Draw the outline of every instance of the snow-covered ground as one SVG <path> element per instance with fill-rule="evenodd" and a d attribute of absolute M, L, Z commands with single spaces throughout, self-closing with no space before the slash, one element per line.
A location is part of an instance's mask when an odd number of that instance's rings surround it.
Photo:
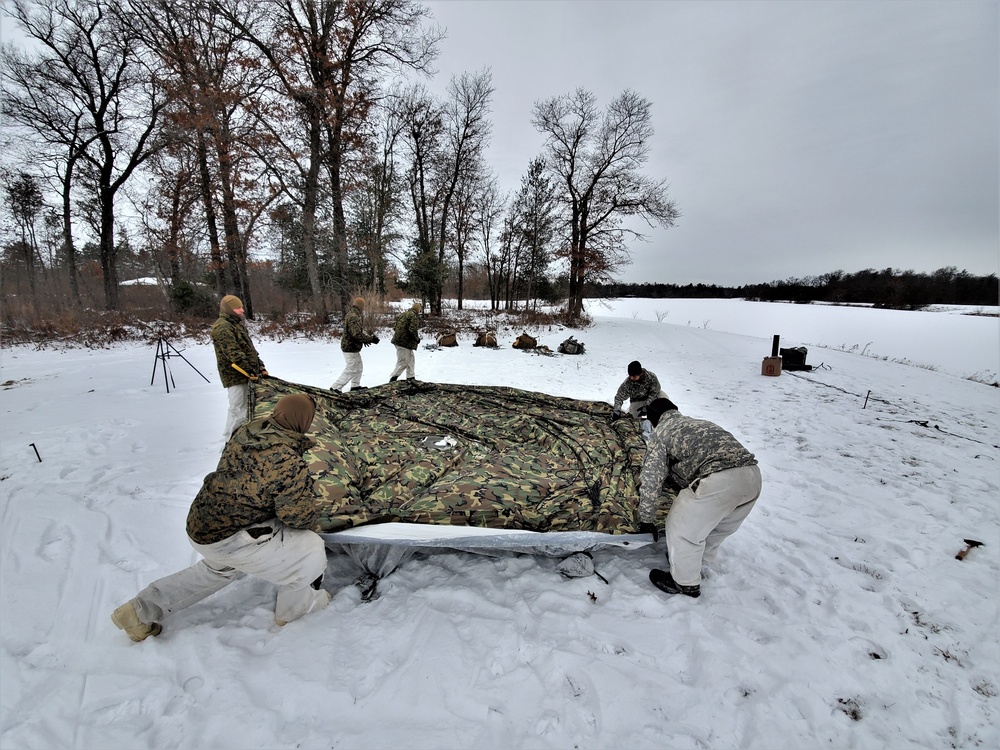
<path fill-rule="evenodd" d="M 713 300 L 622 300 L 587 305 L 596 323 L 584 331 L 541 329 L 534 334 L 553 350 L 571 333 L 588 347 L 585 356 L 546 356 L 514 350 L 505 334 L 498 350 L 460 347 L 417 352 L 417 377 L 440 382 L 507 385 L 577 398 L 610 401 L 632 358 L 653 371 L 684 413 L 722 423 L 758 455 L 765 486 L 757 507 L 707 571 L 700 600 L 665 596 L 648 583 L 647 570 L 662 563 L 663 542 L 637 550 L 608 549 L 594 553 L 599 578 L 563 579 L 555 558 L 446 552 L 411 559 L 380 584 L 380 598 L 363 604 L 349 557 L 332 551 L 326 584 L 335 594 L 330 608 L 272 632 L 274 590 L 269 584 L 247 578 L 165 621 L 163 635 L 135 645 L 109 622 L 110 612 L 147 583 L 197 560 L 183 534 L 186 509 L 220 450 L 226 402 L 210 345 L 172 341 L 210 383 L 177 357 L 169 361 L 175 384 L 168 395 L 151 346 L 118 346 L 105 350 L 4 348 L 0 370 L 0 546 L 0 748 L 19 748 L 967 748 L 1000 746 L 1000 391 L 994 387 L 1000 358 L 999 318 L 960 315 L 953 309 L 919 313 Z M 287 380 L 326 387 L 344 365 L 337 342 L 255 339 L 271 373 Z M 776 333 L 784 346 L 807 346 L 813 371 L 763 378 L 759 369 Z M 395 358 L 388 338 L 364 351 L 366 386 L 385 383 Z M 961 561 L 954 559 L 967 537 L 986 542 Z"/>

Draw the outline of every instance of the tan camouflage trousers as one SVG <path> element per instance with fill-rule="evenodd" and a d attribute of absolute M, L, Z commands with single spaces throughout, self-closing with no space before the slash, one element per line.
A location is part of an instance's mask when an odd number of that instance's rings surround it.
<path fill-rule="evenodd" d="M 132 600 L 140 620 L 147 624 L 161 622 L 164 617 L 194 604 L 249 573 L 279 586 L 274 619 L 288 622 L 325 606 L 330 598 L 328 591 L 311 588 L 311 584 L 324 574 L 326 567 L 325 544 L 320 536 L 312 531 L 289 528 L 275 518 L 264 523 L 254 525 L 253 529 L 270 527 L 270 532 L 255 538 L 245 529 L 221 541 L 206 546 L 191 542 L 192 547 L 205 558 L 190 567 L 151 583 Z"/>
<path fill-rule="evenodd" d="M 679 492 L 670 509 L 665 524 L 666 543 L 671 575 L 676 583 L 683 586 L 700 585 L 702 563 L 714 560 L 720 544 L 740 526 L 753 507 L 761 491 L 761 475 L 757 464 L 713 473 Z"/>

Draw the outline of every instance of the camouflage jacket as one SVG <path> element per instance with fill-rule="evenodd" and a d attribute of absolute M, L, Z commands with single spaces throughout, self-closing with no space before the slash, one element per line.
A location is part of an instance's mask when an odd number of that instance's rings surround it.
<path fill-rule="evenodd" d="M 619 386 L 614 399 L 614 408 L 620 409 L 625 400 L 632 402 L 639 401 L 646 401 L 656 398 L 661 389 L 657 376 L 649 370 L 643 369 L 639 381 L 633 381 L 628 378 Z"/>
<path fill-rule="evenodd" d="M 419 319 L 417 313 L 411 308 L 400 315 L 395 324 L 394 330 L 394 334 L 391 341 L 394 345 L 413 350 L 417 349 L 420 339 L 418 332 L 419 330 Z"/>
<path fill-rule="evenodd" d="M 356 306 L 352 305 L 345 317 L 343 332 L 341 339 L 341 349 L 345 352 L 360 352 L 363 346 L 373 342 L 373 337 L 364 333 L 362 326 L 361 310 Z"/>
<path fill-rule="evenodd" d="M 639 510 L 640 522 L 646 523 L 653 522 L 662 484 L 669 474 L 672 483 L 681 488 L 688 487 L 697 480 L 719 471 L 757 464 L 755 457 L 740 444 L 732 434 L 712 422 L 691 418 L 672 410 L 663 414 L 648 443 L 640 475 L 640 497 Z"/>
<path fill-rule="evenodd" d="M 247 382 L 247 378 L 232 367 L 233 363 L 251 375 L 259 376 L 264 371 L 265 367 L 250 339 L 249 335 L 239 316 L 232 314 L 221 314 L 211 329 L 211 338 L 213 342 L 217 359 L 217 365 L 223 387 L 229 387 Z"/>
<path fill-rule="evenodd" d="M 223 540 L 243 529 L 276 518 L 292 528 L 305 529 L 313 527 L 317 519 L 317 491 L 302 454 L 313 445 L 313 441 L 304 435 L 281 427 L 264 416 L 240 427 L 226 446 L 216 470 L 205 477 L 202 487 L 192 504 L 187 519 L 187 534 L 197 544 L 209 544 Z"/>

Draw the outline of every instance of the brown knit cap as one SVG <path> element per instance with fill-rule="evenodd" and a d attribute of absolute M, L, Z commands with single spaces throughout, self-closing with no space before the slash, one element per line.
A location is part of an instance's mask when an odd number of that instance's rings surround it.
<path fill-rule="evenodd" d="M 353 299 L 352 304 L 357 307 L 361 309 L 365 309 L 365 300 L 362 296 L 358 296 Z"/>
<path fill-rule="evenodd" d="M 237 309 L 243 309 L 243 302 L 237 297 L 233 295 L 225 295 L 220 302 L 220 312 L 224 314 L 231 314 Z"/>
<path fill-rule="evenodd" d="M 412 306 L 412 310 L 416 312 L 420 312 L 422 309 L 422 303 L 418 301 L 414 302 Z"/>
<path fill-rule="evenodd" d="M 272 414 L 273 421 L 283 427 L 303 434 L 309 431 L 315 414 L 315 406 L 311 398 L 303 394 L 291 394 L 283 397 L 278 401 Z"/>

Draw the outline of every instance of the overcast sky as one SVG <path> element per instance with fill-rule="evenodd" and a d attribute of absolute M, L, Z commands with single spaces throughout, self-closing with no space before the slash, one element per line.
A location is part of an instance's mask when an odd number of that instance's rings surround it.
<path fill-rule="evenodd" d="M 627 88 L 651 101 L 655 132 L 646 174 L 669 182 L 669 194 L 683 214 L 675 228 L 649 230 L 647 243 L 632 243 L 634 264 L 623 272 L 624 280 L 735 285 L 869 268 L 929 271 L 952 265 L 975 274 L 997 273 L 1000 266 L 998 116 L 998 2 L 891 2 L 797 1 L 669 2 L 665 0 L 433 0 L 425 2 L 446 32 L 432 89 L 441 95 L 450 76 L 490 68 L 495 89 L 493 105 L 494 134 L 488 158 L 505 189 L 516 190 L 531 158 L 541 152 L 543 139 L 530 123 L 533 103 L 583 87 L 594 93 L 601 108 Z"/>

